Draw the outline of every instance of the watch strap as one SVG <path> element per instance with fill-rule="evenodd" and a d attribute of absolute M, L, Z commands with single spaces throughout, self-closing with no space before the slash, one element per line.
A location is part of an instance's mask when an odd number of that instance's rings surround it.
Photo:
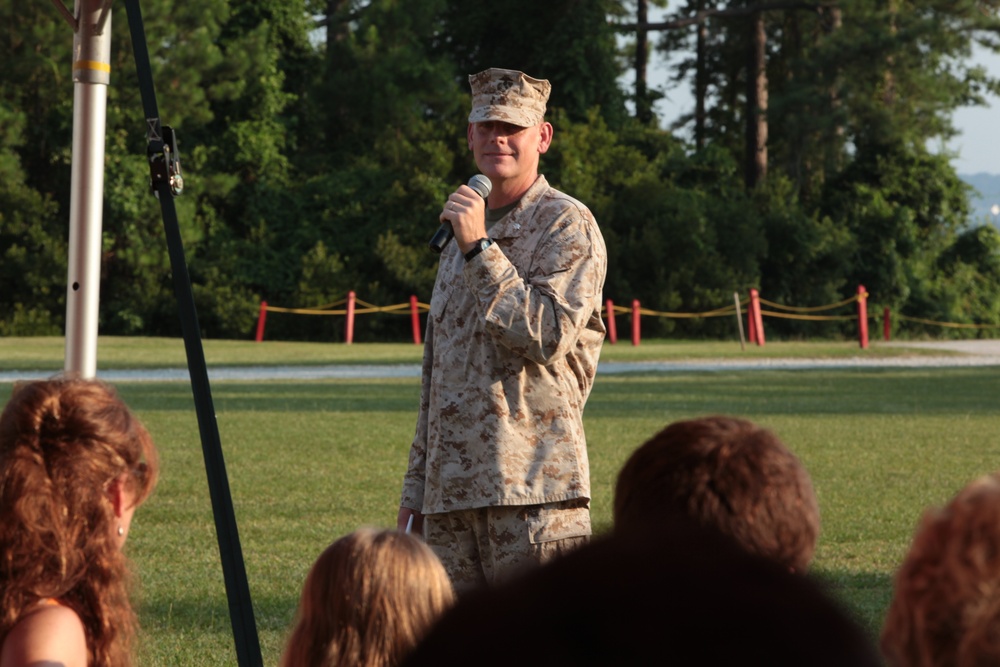
<path fill-rule="evenodd" d="M 487 237 L 478 240 L 472 248 L 466 253 L 464 255 L 466 262 L 470 261 L 494 243 L 493 239 Z"/>

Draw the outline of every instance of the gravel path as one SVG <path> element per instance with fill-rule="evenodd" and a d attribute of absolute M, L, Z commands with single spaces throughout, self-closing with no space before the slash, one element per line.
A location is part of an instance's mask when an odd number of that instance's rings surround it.
<path fill-rule="evenodd" d="M 750 370 L 754 369 L 789 370 L 828 368 L 891 368 L 1000 366 L 1000 340 L 963 340 L 959 341 L 892 343 L 892 347 L 906 347 L 941 350 L 951 353 L 945 356 L 920 355 L 903 357 L 810 359 L 802 358 L 691 360 L 636 362 L 601 362 L 598 368 L 598 374 L 619 374 L 643 372 Z M 420 377 L 420 366 L 416 364 L 401 365 L 332 365 L 301 367 L 285 366 L 253 367 L 217 367 L 208 369 L 211 381 L 350 379 L 416 378 Z M 187 369 L 98 370 L 98 377 L 110 382 L 159 381 L 189 381 Z M 0 371 L 0 383 L 47 378 L 49 373 L 37 371 Z"/>

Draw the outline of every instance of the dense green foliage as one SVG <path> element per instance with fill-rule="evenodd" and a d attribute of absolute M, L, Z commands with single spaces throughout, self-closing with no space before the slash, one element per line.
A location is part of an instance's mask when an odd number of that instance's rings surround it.
<path fill-rule="evenodd" d="M 766 181 L 747 191 L 743 171 L 747 19 L 723 14 L 745 2 L 687 2 L 678 17 L 709 7 L 721 13 L 706 24 L 707 48 L 703 66 L 707 115 L 699 148 L 628 114 L 632 93 L 620 84 L 627 65 L 613 23 L 631 20 L 635 2 L 608 0 L 533 2 L 505 0 L 487 7 L 452 0 L 206 1 L 144 0 L 143 9 L 162 119 L 179 131 L 187 187 L 177 204 L 203 334 L 215 338 L 249 338 L 261 300 L 284 307 L 315 307 L 339 301 L 352 289 L 369 304 L 388 305 L 430 296 L 437 258 L 425 248 L 444 197 L 476 169 L 466 148 L 467 74 L 491 66 L 515 67 L 554 82 L 550 114 L 557 136 L 541 167 L 551 182 L 592 206 L 606 237 L 610 254 L 606 297 L 662 311 L 702 312 L 732 303 L 732 294 L 756 287 L 773 302 L 817 306 L 842 300 L 864 283 L 873 305 L 927 319 L 1000 325 L 1000 240 L 989 230 L 968 227 L 967 193 L 946 158 L 928 152 L 928 140 L 951 136 L 950 113 L 1000 86 L 966 61 L 974 40 L 989 44 L 1000 29 L 995 1 L 877 3 L 853 0 L 841 4 L 837 23 L 824 11 L 793 9 L 766 11 L 769 169 Z M 0 86 L 0 335 L 60 334 L 65 306 L 73 100 L 71 30 L 50 4 L 1 1 L 3 77 Z M 115 8 L 108 104 L 100 332 L 121 335 L 176 335 L 179 327 L 158 207 L 148 192 L 144 127 L 125 11 Z M 268 338 L 324 340 L 342 337 L 343 318 L 273 315 L 268 319 Z M 644 335 L 716 336 L 732 327 L 716 319 L 660 319 L 644 322 Z M 358 339 L 406 339 L 408 318 L 376 314 L 358 320 Z M 694 72 L 694 27 L 662 33 L 659 46 L 692 55 L 677 75 Z M 837 335 L 841 324 L 783 321 L 773 324 L 776 335 Z"/>

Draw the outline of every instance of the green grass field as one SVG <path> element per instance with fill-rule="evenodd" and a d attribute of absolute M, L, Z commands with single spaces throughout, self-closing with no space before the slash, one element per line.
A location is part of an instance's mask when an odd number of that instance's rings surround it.
<path fill-rule="evenodd" d="M 645 340 L 635 347 L 625 338 L 614 345 L 606 344 L 602 351 L 602 360 L 617 362 L 690 359 L 743 359 L 789 357 L 799 358 L 808 357 L 838 358 L 851 357 L 937 355 L 949 353 L 897 347 L 873 340 L 869 349 L 861 350 L 856 342 L 773 342 L 761 347 L 748 345 L 742 350 L 738 340 L 727 342 Z M 420 362 L 423 347 L 408 343 L 305 343 L 268 341 L 204 340 L 205 361 L 211 366 L 362 364 L 403 364 Z M 98 366 L 100 370 L 143 368 L 180 368 L 186 366 L 185 350 L 181 338 L 99 337 L 97 350 Z M 62 337 L 8 338 L 0 337 L 0 370 L 43 371 L 55 372 L 62 369 L 66 343 Z"/>
<path fill-rule="evenodd" d="M 713 413 L 740 415 L 770 427 L 801 457 L 813 476 L 822 508 L 823 530 L 813 571 L 875 636 L 891 594 L 891 578 L 924 507 L 943 502 L 974 477 L 1000 467 L 1000 404 L 996 401 L 999 369 L 985 368 L 653 373 L 598 377 L 585 417 L 592 465 L 593 515 L 597 532 L 608 530 L 614 479 L 621 464 L 635 447 L 670 421 Z M 361 525 L 393 526 L 419 394 L 418 380 L 400 380 L 350 380 L 215 382 L 212 389 L 265 663 L 275 665 L 308 567 L 329 542 Z M 137 512 L 127 547 L 139 575 L 140 618 L 144 628 L 140 665 L 235 665 L 236 661 L 191 388 L 185 383 L 136 382 L 117 385 L 122 395 L 148 425 L 162 452 L 162 481 L 152 498 Z M 234 344 L 205 345 L 209 364 L 417 362 L 418 346 Z M 22 367 L 59 370 L 62 356 L 62 339 L 0 339 L 0 371 Z M 178 341 L 102 340 L 101 349 L 114 350 L 116 367 L 162 366 L 183 350 Z M 603 358 L 619 361 L 645 348 L 657 358 L 706 358 L 741 354 L 738 342 L 717 353 L 712 344 L 659 342 L 641 346 L 606 346 Z M 781 343 L 752 352 L 774 356 L 821 356 L 910 353 L 886 348 L 861 352 L 854 345 Z M 0 400 L 6 401 L 11 385 L 0 383 Z M 135 358 L 122 348 L 134 346 Z"/>

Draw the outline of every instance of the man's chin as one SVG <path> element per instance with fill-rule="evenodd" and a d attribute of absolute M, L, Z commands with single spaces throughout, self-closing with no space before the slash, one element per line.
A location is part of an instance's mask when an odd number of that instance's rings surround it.
<path fill-rule="evenodd" d="M 486 158 L 479 161 L 478 165 L 482 173 L 493 181 L 496 180 L 501 180 L 513 177 L 515 175 L 515 171 L 507 160 L 495 160 Z"/>

